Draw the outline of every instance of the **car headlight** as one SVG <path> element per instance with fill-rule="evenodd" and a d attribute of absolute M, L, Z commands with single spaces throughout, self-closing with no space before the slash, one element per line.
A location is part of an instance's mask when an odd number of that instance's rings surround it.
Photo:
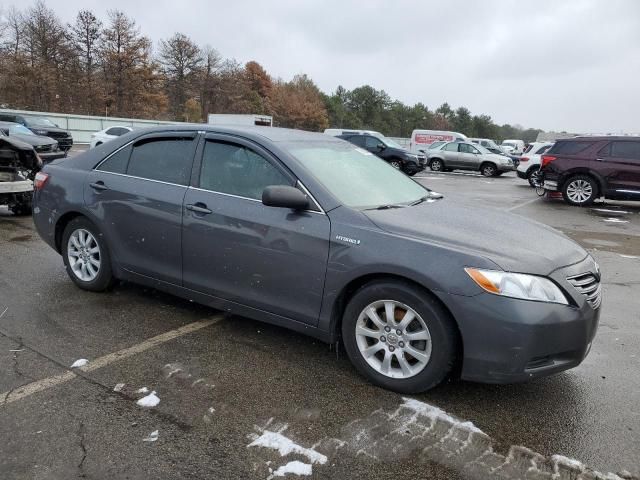
<path fill-rule="evenodd" d="M 508 272 L 470 268 L 465 268 L 466 272 L 474 281 L 479 286 L 486 291 L 493 294 L 515 298 L 529 300 L 563 304 L 567 305 L 569 303 L 566 297 L 557 285 L 547 278 L 538 276 Z"/>
<path fill-rule="evenodd" d="M 45 130 L 34 130 L 34 133 L 37 135 L 45 136 L 47 135 L 47 131 Z"/>

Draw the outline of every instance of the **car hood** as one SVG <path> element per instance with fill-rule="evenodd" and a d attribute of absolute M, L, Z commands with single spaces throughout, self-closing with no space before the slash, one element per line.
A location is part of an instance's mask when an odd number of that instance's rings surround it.
<path fill-rule="evenodd" d="M 10 137 L 33 146 L 52 145 L 57 143 L 57 141 L 45 136 L 33 135 L 11 134 Z"/>
<path fill-rule="evenodd" d="M 489 208 L 482 208 L 464 205 L 448 199 L 444 199 L 429 203 L 426 202 L 415 206 L 382 210 L 368 210 L 363 212 L 373 223 L 387 232 L 427 242 L 460 249 L 472 254 L 476 254 L 490 260 L 505 271 L 546 275 L 560 267 L 576 263 L 584 259 L 588 254 L 584 249 L 561 233 L 545 225 L 531 221 L 517 215 Z"/>

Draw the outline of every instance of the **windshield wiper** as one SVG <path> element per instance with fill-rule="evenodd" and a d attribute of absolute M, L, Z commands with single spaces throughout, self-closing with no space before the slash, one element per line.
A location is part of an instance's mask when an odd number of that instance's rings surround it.
<path fill-rule="evenodd" d="M 407 207 L 407 205 L 401 204 L 385 204 L 380 206 L 364 209 L 367 210 L 383 210 L 397 208 L 403 208 Z"/>
<path fill-rule="evenodd" d="M 435 192 L 429 192 L 427 195 L 422 197 L 416 201 L 408 205 L 410 206 L 414 206 L 429 200 L 435 201 L 435 200 L 444 198 L 443 197 L 443 195 L 439 193 Z"/>

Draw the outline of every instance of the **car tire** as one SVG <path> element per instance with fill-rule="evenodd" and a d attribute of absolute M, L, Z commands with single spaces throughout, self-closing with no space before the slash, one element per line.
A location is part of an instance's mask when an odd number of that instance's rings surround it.
<path fill-rule="evenodd" d="M 60 247 L 65 267 L 69 276 L 76 285 L 82 289 L 97 292 L 109 289 L 113 284 L 115 280 L 113 276 L 110 255 L 104 237 L 99 229 L 85 217 L 76 217 L 68 223 L 63 233 L 61 247 Z"/>
<path fill-rule="evenodd" d="M 345 308 L 342 321 L 342 338 L 348 357 L 359 372 L 373 383 L 384 388 L 406 394 L 423 392 L 440 384 L 449 374 L 454 366 L 458 349 L 458 333 L 453 320 L 438 300 L 425 290 L 408 282 L 389 280 L 380 280 L 365 285 L 354 294 Z M 378 324 L 372 321 L 370 316 L 371 309 L 376 312 Z M 392 323 L 387 322 L 387 311 L 391 312 Z M 401 321 L 408 318 L 410 322 L 403 326 Z M 387 303 L 393 307 L 388 310 Z M 417 339 L 410 340 L 409 335 Z M 411 317 L 405 317 L 409 312 Z"/>
<path fill-rule="evenodd" d="M 587 206 L 592 204 L 598 195 L 598 187 L 597 183 L 593 177 L 586 175 L 574 175 L 565 182 L 562 188 L 562 194 L 565 202 L 573 206 Z"/>
<path fill-rule="evenodd" d="M 445 170 L 444 168 L 444 164 L 441 159 L 436 158 L 431 160 L 429 166 L 432 172 L 433 171 L 439 172 Z"/>
<path fill-rule="evenodd" d="M 487 177 L 491 177 L 496 176 L 497 172 L 497 168 L 496 165 L 490 162 L 484 162 L 480 167 L 480 172 L 483 176 Z"/>
<path fill-rule="evenodd" d="M 526 175 L 527 180 L 529 184 L 532 188 L 536 188 L 536 174 L 537 176 L 540 170 L 539 168 L 530 168 Z"/>

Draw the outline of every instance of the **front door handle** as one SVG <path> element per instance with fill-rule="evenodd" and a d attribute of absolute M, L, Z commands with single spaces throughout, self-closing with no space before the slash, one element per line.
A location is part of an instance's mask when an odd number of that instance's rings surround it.
<path fill-rule="evenodd" d="M 101 191 L 107 190 L 108 188 L 104 183 L 103 181 L 97 181 L 99 182 L 91 183 L 89 185 L 90 187 L 96 190 Z"/>
<path fill-rule="evenodd" d="M 208 209 L 206 204 L 205 204 L 201 202 L 198 202 L 194 204 L 188 204 L 186 205 L 186 209 L 197 213 L 204 214 L 211 214 L 212 210 Z"/>

